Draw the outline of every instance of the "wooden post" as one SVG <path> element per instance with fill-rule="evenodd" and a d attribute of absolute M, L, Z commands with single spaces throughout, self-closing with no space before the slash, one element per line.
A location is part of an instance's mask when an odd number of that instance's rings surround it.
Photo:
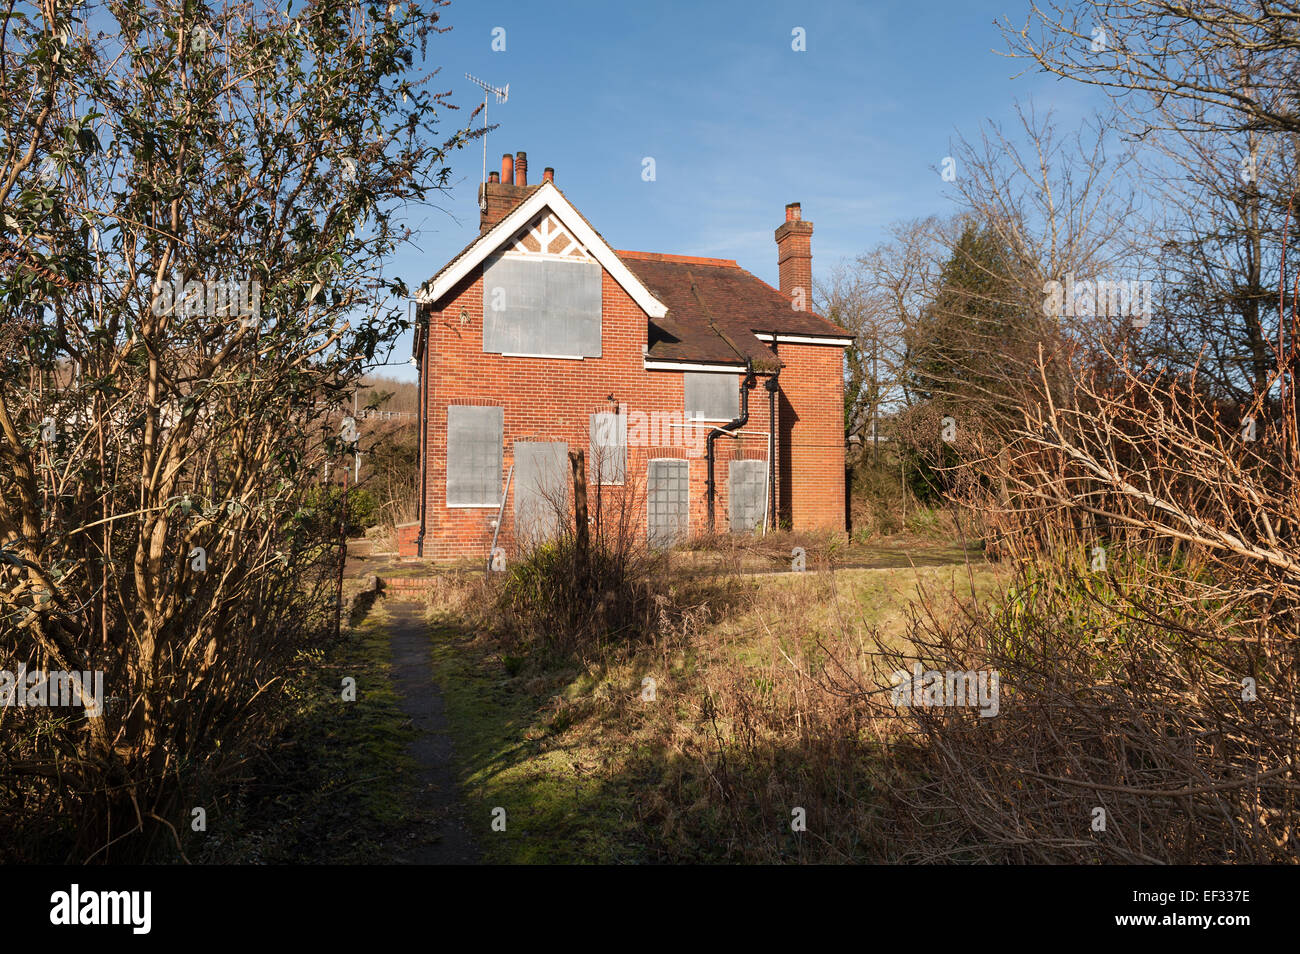
<path fill-rule="evenodd" d="M 568 452 L 573 472 L 574 494 L 576 557 L 577 569 L 581 577 L 585 575 L 588 565 L 589 543 L 588 507 L 584 452 L 580 449 Z"/>

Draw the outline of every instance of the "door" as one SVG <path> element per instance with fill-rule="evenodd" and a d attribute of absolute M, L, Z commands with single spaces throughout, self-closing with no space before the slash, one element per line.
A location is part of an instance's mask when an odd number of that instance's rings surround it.
<path fill-rule="evenodd" d="M 689 528 L 689 462 L 685 460 L 671 459 L 650 460 L 647 485 L 648 539 L 652 546 L 666 548 L 686 538 Z"/>
<path fill-rule="evenodd" d="M 569 506 L 568 490 L 569 478 L 568 445 L 564 442 L 515 442 L 513 446 L 515 472 L 514 507 L 516 546 L 524 551 L 557 535 L 568 516 Z"/>
<path fill-rule="evenodd" d="M 728 489 L 729 527 L 731 532 L 751 532 L 762 525 L 765 516 L 767 493 L 767 462 L 763 460 L 732 460 L 729 465 Z"/>

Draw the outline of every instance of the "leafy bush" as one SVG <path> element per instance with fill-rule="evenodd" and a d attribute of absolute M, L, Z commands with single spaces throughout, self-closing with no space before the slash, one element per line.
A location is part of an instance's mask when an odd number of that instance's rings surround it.
<path fill-rule="evenodd" d="M 325 488 L 311 488 L 304 494 L 304 505 L 301 519 L 316 533 L 337 534 L 343 507 L 344 490 L 341 485 L 330 485 Z M 346 530 L 348 538 L 360 536 L 368 529 L 377 525 L 379 518 L 379 504 L 374 494 L 364 488 L 348 488 L 346 495 L 347 501 Z"/>
<path fill-rule="evenodd" d="M 216 805 L 275 727 L 274 686 L 292 658 L 327 626 L 335 564 L 328 497 L 313 489 L 327 463 L 349 454 L 340 429 L 358 376 L 406 326 L 401 280 L 384 279 L 385 263 L 409 235 L 395 220 L 406 203 L 446 184 L 446 157 L 465 136 L 438 137 L 442 93 L 407 86 L 440 13 L 411 6 L 384 10 L 321 0 L 304 16 L 263 4 L 178 8 L 92 1 L 29 7 L 0 24 L 8 72 L 0 90 L 5 263 L 0 281 L 0 668 L 102 673 L 107 706 L 0 707 L 0 860 L 110 862 L 184 858 L 191 833 L 190 806 Z M 371 517 L 373 501 L 360 492 L 343 522 L 359 530 Z M 164 230 L 153 211 L 163 195 L 171 211 Z"/>

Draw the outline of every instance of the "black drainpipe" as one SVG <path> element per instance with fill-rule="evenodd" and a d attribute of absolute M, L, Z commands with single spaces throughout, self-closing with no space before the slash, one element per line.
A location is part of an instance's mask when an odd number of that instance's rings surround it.
<path fill-rule="evenodd" d="M 419 524 L 417 539 L 417 558 L 423 558 L 423 544 L 425 535 L 427 475 L 427 394 L 425 377 L 428 351 L 428 334 L 427 313 L 421 308 L 423 325 L 422 346 L 419 358 L 419 419 L 420 423 L 419 452 L 420 477 Z"/>
<path fill-rule="evenodd" d="M 779 389 L 779 370 L 769 375 L 764 385 L 769 395 L 769 470 L 768 481 L 770 501 L 768 511 L 769 522 L 772 529 L 776 529 L 776 459 L 778 435 L 776 427 L 776 400 Z"/>
<path fill-rule="evenodd" d="M 713 533 L 715 525 L 715 468 L 714 445 L 717 436 L 724 433 L 734 437 L 733 431 L 744 426 L 748 421 L 748 393 L 756 385 L 756 378 L 752 365 L 752 360 L 746 359 L 746 376 L 741 388 L 741 408 L 739 416 L 726 424 L 710 430 L 706 440 L 707 480 L 707 511 L 709 532 Z"/>

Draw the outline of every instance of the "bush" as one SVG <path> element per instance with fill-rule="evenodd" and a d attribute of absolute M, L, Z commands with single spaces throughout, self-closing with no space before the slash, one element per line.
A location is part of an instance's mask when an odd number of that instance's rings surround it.
<path fill-rule="evenodd" d="M 631 480 L 614 492 L 596 484 L 588 498 L 585 480 L 579 486 L 551 501 L 556 533 L 548 540 L 524 541 L 522 557 L 506 573 L 486 624 L 522 649 L 541 648 L 560 653 L 596 651 L 603 646 L 624 645 L 692 631 L 698 622 L 710 618 L 712 602 L 711 578 L 694 576 L 684 583 L 673 583 L 669 575 L 669 552 L 651 548 L 644 539 L 643 512 L 637 505 L 639 489 Z M 583 452 L 576 452 L 575 472 L 586 474 Z"/>
<path fill-rule="evenodd" d="M 917 657 L 933 670 L 989 670 L 1000 674 L 1001 711 L 995 719 L 942 707 L 867 705 L 869 713 L 902 722 L 891 784 L 900 861 L 952 860 L 954 846 L 964 846 L 962 859 L 988 862 L 1293 863 L 1300 819 L 1294 779 L 1296 674 L 1300 661 L 1300 561 L 1294 532 L 1300 508 L 1294 489 L 1300 467 L 1293 391 L 1271 421 L 1261 401 L 1262 435 L 1249 442 L 1187 378 L 1151 376 L 1118 363 L 1105 373 L 1078 371 L 1066 406 L 1044 391 L 1008 444 L 959 445 L 970 503 L 995 531 L 990 544 L 1021 567 L 1015 586 L 997 607 L 954 621 L 922 617 L 911 630 L 909 652 L 878 644 L 886 671 L 905 668 Z M 1092 828 L 1098 808 L 1105 812 L 1105 830 Z"/>
<path fill-rule="evenodd" d="M 1261 653 L 1260 628 L 1246 619 L 1214 619 L 1190 597 L 1199 589 L 1196 567 L 1176 568 L 1170 560 L 1149 552 L 1113 554 L 1122 571 L 1107 576 L 1080 572 L 1068 559 L 1024 567 L 1006 597 L 994 607 L 953 620 L 925 618 L 913 627 L 907 652 L 877 641 L 883 671 L 907 670 L 918 657 L 928 670 L 993 671 L 999 676 L 1000 707 L 996 718 L 981 718 L 975 711 L 917 706 L 894 710 L 887 694 L 868 707 L 879 719 L 900 718 L 899 738 L 910 740 L 893 748 L 891 817 L 898 862 L 953 861 L 952 846 L 964 846 L 964 860 L 993 863 L 1281 863 L 1294 861 L 1295 785 L 1277 770 L 1292 758 L 1295 648 L 1270 639 Z M 1243 673 L 1257 686 L 1257 699 L 1245 699 Z M 1106 812 L 1104 832 L 1091 828 L 1098 807 Z"/>
<path fill-rule="evenodd" d="M 627 642 L 641 640 L 655 632 L 657 619 L 656 557 L 648 553 L 634 554 L 616 551 L 600 539 L 593 541 L 584 562 L 574 537 L 567 535 L 537 546 L 508 572 L 497 603 L 507 634 L 525 643 L 540 644 L 563 650 L 598 646 L 615 640 Z"/>
<path fill-rule="evenodd" d="M 851 522 L 855 539 L 864 542 L 873 536 L 894 534 L 903 529 L 903 513 L 917 504 L 906 499 L 910 494 L 902 480 L 898 462 L 885 460 L 879 465 L 872 465 L 865 453 L 863 457 L 852 469 L 849 484 Z"/>
<path fill-rule="evenodd" d="M 302 519 L 313 532 L 326 534 L 337 533 L 343 505 L 344 490 L 341 485 L 332 484 L 325 488 L 312 488 L 305 494 Z M 346 533 L 349 538 L 359 536 L 379 523 L 379 504 L 374 494 L 362 486 L 347 489 L 347 508 Z"/>

